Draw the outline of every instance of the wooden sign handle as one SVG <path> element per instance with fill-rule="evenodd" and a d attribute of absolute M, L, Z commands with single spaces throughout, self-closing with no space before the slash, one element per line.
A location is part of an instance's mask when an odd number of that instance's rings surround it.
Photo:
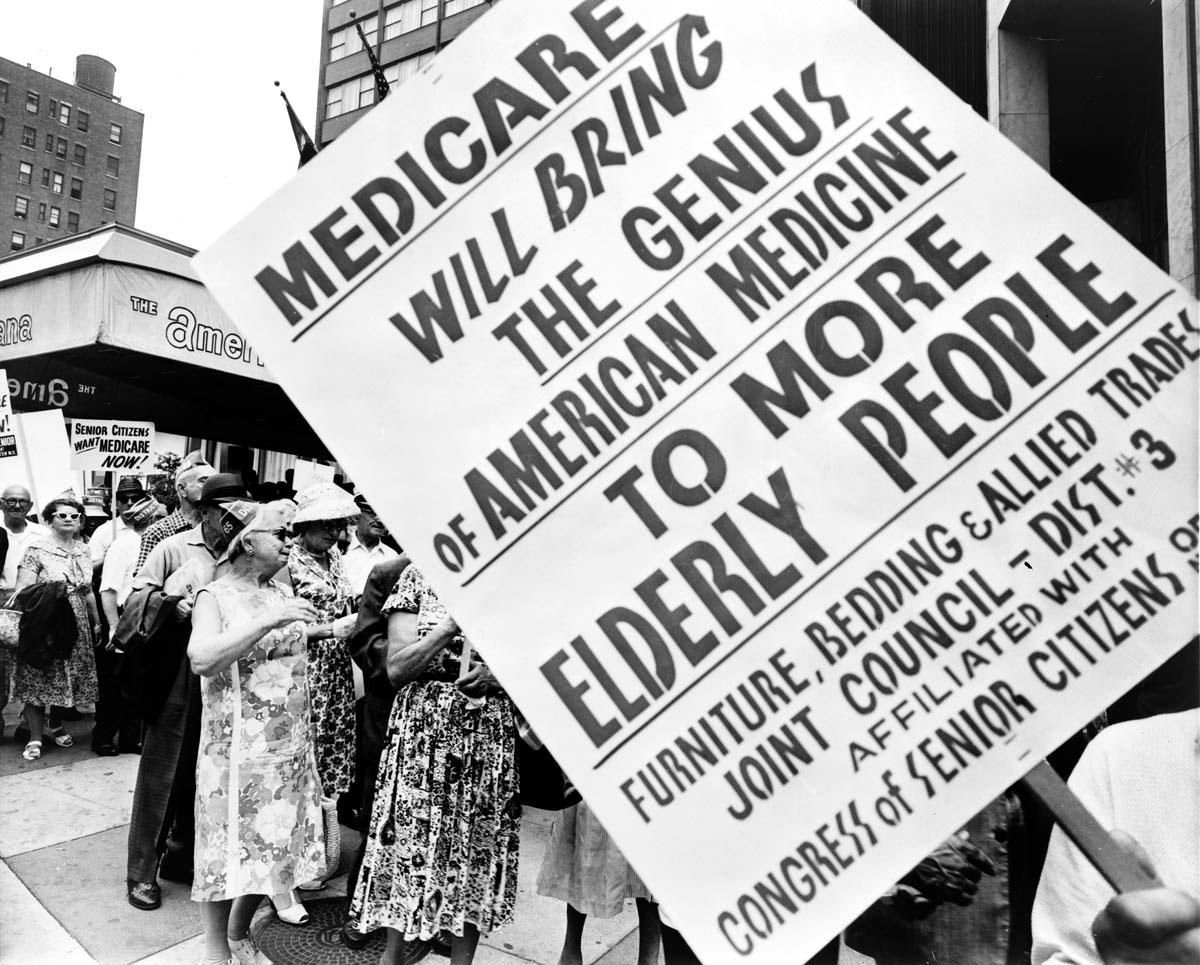
<path fill-rule="evenodd" d="M 1118 893 L 1148 889 L 1160 884 L 1147 874 L 1135 857 L 1117 843 L 1052 768 L 1044 758 L 1020 781 L 1032 794 L 1048 808 L 1063 831 Z"/>

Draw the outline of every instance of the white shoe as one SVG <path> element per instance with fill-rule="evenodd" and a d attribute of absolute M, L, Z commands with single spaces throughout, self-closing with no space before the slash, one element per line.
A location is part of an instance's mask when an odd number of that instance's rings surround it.
<path fill-rule="evenodd" d="M 272 961 L 259 950 L 251 937 L 247 935 L 245 939 L 237 940 L 229 938 L 228 943 L 233 956 L 233 962 L 237 965 L 273 965 Z"/>
<path fill-rule="evenodd" d="M 273 896 L 269 899 L 279 920 L 291 925 L 305 925 L 309 920 L 309 916 L 303 904 L 294 892 Z"/>

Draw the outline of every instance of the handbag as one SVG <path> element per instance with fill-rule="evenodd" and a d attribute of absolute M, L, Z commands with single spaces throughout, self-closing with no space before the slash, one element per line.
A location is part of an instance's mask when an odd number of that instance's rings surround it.
<path fill-rule="evenodd" d="M 549 751 L 529 728 L 527 723 L 518 713 L 516 744 L 516 751 L 519 785 L 519 797 L 522 805 L 550 811 L 560 811 L 579 803 L 581 796 Z"/>
<path fill-rule="evenodd" d="M 21 615 L 21 611 L 12 607 L 18 594 L 14 592 L 3 608 L 0 608 L 0 648 L 11 652 L 16 650 L 19 638 L 19 627 Z"/>

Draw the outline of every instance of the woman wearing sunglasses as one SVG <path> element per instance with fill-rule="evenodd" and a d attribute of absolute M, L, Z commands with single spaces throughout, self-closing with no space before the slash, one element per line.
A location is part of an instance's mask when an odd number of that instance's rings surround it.
<path fill-rule="evenodd" d="M 249 934 L 251 918 L 263 896 L 288 895 L 296 883 L 317 878 L 325 872 L 320 790 L 310 733 L 307 631 L 317 616 L 312 604 L 294 596 L 288 587 L 272 579 L 286 563 L 292 544 L 290 503 L 276 502 L 259 507 L 245 501 L 227 504 L 219 525 L 228 536 L 229 571 L 200 591 L 196 597 L 188 655 L 192 668 L 201 678 L 202 709 L 201 740 L 196 776 L 194 875 L 191 898 L 200 904 L 205 940 L 205 963 L 228 963 L 231 956 L 241 965 L 269 965 L 270 960 L 257 950 Z"/>
<path fill-rule="evenodd" d="M 13 664 L 13 701 L 24 703 L 30 737 L 22 756 L 29 762 L 41 757 L 43 738 L 48 736 L 60 747 L 72 746 L 72 739 L 56 719 L 45 720 L 45 706 L 70 707 L 97 701 L 98 687 L 93 642 L 99 635 L 98 607 L 92 588 L 92 568 L 89 548 L 83 540 L 84 506 L 72 496 L 66 495 L 52 500 L 42 511 L 42 519 L 50 528 L 50 534 L 28 547 L 19 565 L 15 588 L 18 592 L 36 583 L 61 582 L 67 584 L 67 597 L 76 622 L 76 642 L 68 658 L 52 660 L 44 669 L 38 670 L 15 658 Z"/>

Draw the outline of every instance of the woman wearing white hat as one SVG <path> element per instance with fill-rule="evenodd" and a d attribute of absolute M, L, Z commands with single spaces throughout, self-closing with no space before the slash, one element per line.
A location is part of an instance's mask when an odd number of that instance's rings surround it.
<path fill-rule="evenodd" d="M 295 595 L 310 602 L 317 610 L 316 622 L 308 627 L 309 678 L 315 734 L 317 767 L 324 799 L 327 855 L 335 862 L 340 834 L 336 815 L 336 798 L 350 790 L 354 775 L 355 747 L 354 684 L 351 660 L 345 640 L 353 629 L 356 618 L 351 611 L 352 592 L 336 543 L 359 512 L 351 495 L 332 483 L 317 483 L 297 493 L 297 511 L 292 523 L 296 538 L 287 563 Z"/>

